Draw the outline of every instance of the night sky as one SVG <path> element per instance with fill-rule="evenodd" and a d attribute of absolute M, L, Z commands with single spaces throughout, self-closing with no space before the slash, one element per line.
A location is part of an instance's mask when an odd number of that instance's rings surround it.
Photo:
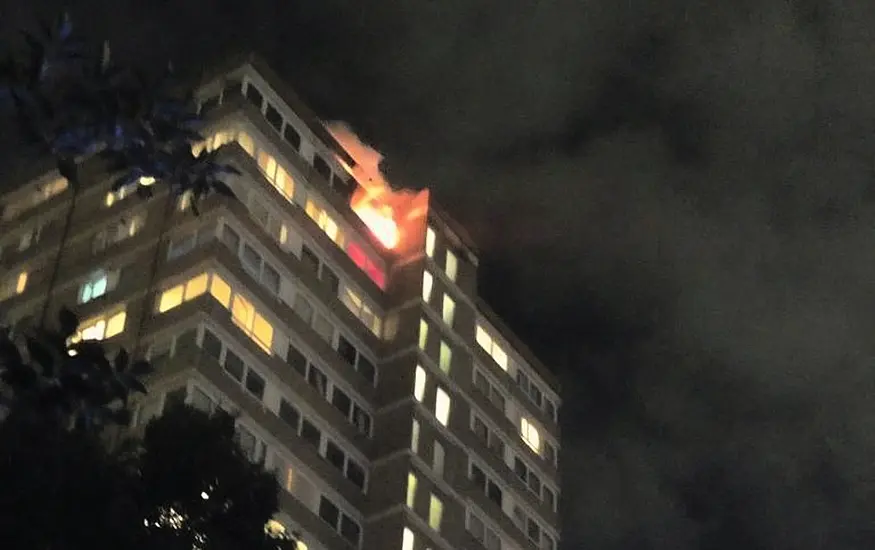
<path fill-rule="evenodd" d="M 157 65 L 169 58 L 194 71 L 234 51 L 257 50 L 327 119 L 344 119 L 387 156 L 386 170 L 396 185 L 431 188 L 446 208 L 467 226 L 484 253 L 483 294 L 564 379 L 564 549 L 853 549 L 875 547 L 875 335 L 875 60 L 875 2 L 800 0 L 636 0 L 373 0 L 369 1 L 77 0 L 77 19 L 88 34 L 111 39 L 119 56 Z M 14 27 L 46 1 L 1 0 L 0 24 Z"/>

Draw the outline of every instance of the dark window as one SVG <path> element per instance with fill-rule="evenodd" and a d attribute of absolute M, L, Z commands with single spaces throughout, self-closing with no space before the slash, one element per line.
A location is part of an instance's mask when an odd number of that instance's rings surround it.
<path fill-rule="evenodd" d="M 325 397 L 327 390 L 327 377 L 323 372 L 313 365 L 311 365 L 308 371 L 307 378 L 308 383 L 322 396 Z"/>
<path fill-rule="evenodd" d="M 326 161 L 320 155 L 316 154 L 314 158 L 313 164 L 315 171 L 327 180 L 329 180 L 332 172 L 330 167 Z"/>
<path fill-rule="evenodd" d="M 338 291 L 339 285 L 339 279 L 337 275 L 329 268 L 327 266 L 323 265 L 321 274 L 321 278 L 334 295 L 336 295 Z"/>
<path fill-rule="evenodd" d="M 187 391 L 185 387 L 182 387 L 171 391 L 166 394 L 165 398 L 165 402 L 164 406 L 166 410 L 172 407 L 184 404 L 186 399 Z"/>
<path fill-rule="evenodd" d="M 205 354 L 210 357 L 217 360 L 219 359 L 222 347 L 222 343 L 213 333 L 208 330 L 204 330 L 202 348 Z"/>
<path fill-rule="evenodd" d="M 307 359 L 302 352 L 292 345 L 289 345 L 287 355 L 286 362 L 303 376 L 306 376 Z"/>
<path fill-rule="evenodd" d="M 319 516 L 327 523 L 336 529 L 338 524 L 340 513 L 338 507 L 324 496 L 322 495 L 319 508 Z"/>
<path fill-rule="evenodd" d="M 492 481 L 488 481 L 487 488 L 487 497 L 501 507 L 502 503 L 502 492 L 500 488 Z"/>
<path fill-rule="evenodd" d="M 355 545 L 358 545 L 360 534 L 360 526 L 352 519 L 349 516 L 343 515 L 340 530 L 341 528 L 341 535 Z"/>
<path fill-rule="evenodd" d="M 541 482 L 539 477 L 533 473 L 529 473 L 529 487 L 535 494 L 540 495 L 541 491 Z"/>
<path fill-rule="evenodd" d="M 251 270 L 257 275 L 261 265 L 261 257 L 258 252 L 247 244 L 244 244 L 241 258 L 243 262 L 243 265 Z"/>
<path fill-rule="evenodd" d="M 542 393 L 540 389 L 534 385 L 530 385 L 530 396 L 536 405 L 541 406 L 542 402 Z"/>
<path fill-rule="evenodd" d="M 555 420 L 556 416 L 556 410 L 555 405 L 552 400 L 546 399 L 545 402 L 545 409 L 547 414 L 551 419 Z"/>
<path fill-rule="evenodd" d="M 302 423 L 301 438 L 318 448 L 321 437 L 321 431 L 305 418 Z"/>
<path fill-rule="evenodd" d="M 190 329 L 177 336 L 176 341 L 174 355 L 178 355 L 181 353 L 189 352 L 194 348 L 196 348 L 197 329 Z"/>
<path fill-rule="evenodd" d="M 527 474 L 527 468 L 523 462 L 517 457 L 515 457 L 514 464 L 514 470 L 517 475 L 521 480 L 525 481 Z"/>
<path fill-rule="evenodd" d="M 260 111 L 262 107 L 264 100 L 263 95 L 250 81 L 247 86 L 246 92 L 246 96 L 247 100 L 251 103 Z"/>
<path fill-rule="evenodd" d="M 221 239 L 224 244 L 237 255 L 238 251 L 240 242 L 240 238 L 239 234 L 230 227 L 226 225 L 222 229 L 222 235 Z"/>
<path fill-rule="evenodd" d="M 298 426 L 300 419 L 300 414 L 286 399 L 281 399 L 279 410 L 279 417 L 297 432 Z"/>
<path fill-rule="evenodd" d="M 343 359 L 352 366 L 354 366 L 356 360 L 357 350 L 342 334 L 338 336 L 338 345 L 337 350 L 342 359 Z"/>
<path fill-rule="evenodd" d="M 226 85 L 222 93 L 222 99 L 223 103 L 231 100 L 242 95 L 242 82 L 238 81 L 229 81 Z"/>
<path fill-rule="evenodd" d="M 310 248 L 303 244 L 301 259 L 303 264 L 306 269 L 310 271 L 314 274 L 317 274 L 320 262 L 318 257 Z"/>
<path fill-rule="evenodd" d="M 351 399 L 341 390 L 335 387 L 333 391 L 332 403 L 344 416 L 348 418 L 350 413 L 350 409 L 352 404 Z"/>
<path fill-rule="evenodd" d="M 247 390 L 260 400 L 263 399 L 265 387 L 265 380 L 256 372 L 250 369 L 247 373 L 245 385 Z"/>
<path fill-rule="evenodd" d="M 326 460 L 342 472 L 344 468 L 345 454 L 334 442 L 328 440 L 326 447 Z"/>
<path fill-rule="evenodd" d="M 528 537 L 534 541 L 539 541 L 540 537 L 540 529 L 537 523 L 531 519 L 528 519 L 527 526 L 527 533 Z"/>
<path fill-rule="evenodd" d="M 353 422 L 360 432 L 366 435 L 370 435 L 371 423 L 371 418 L 369 414 L 363 410 L 357 405 L 353 404 Z"/>
<path fill-rule="evenodd" d="M 482 489 L 481 490 L 485 489 L 486 483 L 486 479 L 485 474 L 477 465 L 472 465 L 471 478 L 475 485 Z"/>
<path fill-rule="evenodd" d="M 203 115 L 208 113 L 212 110 L 219 105 L 219 96 L 214 96 L 204 100 L 201 104 L 201 108 L 200 113 Z"/>
<path fill-rule="evenodd" d="M 283 130 L 283 136 L 286 141 L 293 147 L 297 150 L 300 148 L 301 142 L 301 137 L 295 128 L 287 123 Z"/>
<path fill-rule="evenodd" d="M 280 274 L 272 267 L 268 263 L 264 263 L 261 279 L 264 285 L 274 294 L 278 294 L 280 287 Z"/>
<path fill-rule="evenodd" d="M 366 380 L 372 384 L 376 383 L 375 382 L 376 372 L 375 366 L 367 359 L 363 355 L 359 355 L 358 362 L 357 370 Z"/>
<path fill-rule="evenodd" d="M 283 121 L 283 117 L 275 107 L 269 103 L 267 105 L 265 116 L 266 119 L 278 132 L 281 131 Z"/>
<path fill-rule="evenodd" d="M 244 363 L 241 358 L 229 350 L 227 350 L 224 365 L 225 370 L 234 378 L 239 381 L 242 381 L 245 368 Z"/>
<path fill-rule="evenodd" d="M 543 495 L 544 501 L 548 508 L 552 510 L 555 509 L 555 496 L 554 492 L 550 489 L 544 486 L 543 491 Z"/>
<path fill-rule="evenodd" d="M 365 480 L 365 473 L 363 468 L 357 463 L 352 460 L 348 460 L 346 477 L 358 487 L 364 490 Z"/>

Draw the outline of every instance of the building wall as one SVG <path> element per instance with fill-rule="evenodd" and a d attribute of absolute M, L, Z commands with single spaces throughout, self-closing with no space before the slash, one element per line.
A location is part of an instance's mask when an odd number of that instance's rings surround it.
<path fill-rule="evenodd" d="M 111 177 L 97 161 L 85 164 L 81 188 L 62 190 L 51 173 L 2 198 L 8 205 L 41 203 L 0 221 L 0 308 L 15 322 L 39 317 L 47 296 L 50 319 L 61 305 L 74 305 L 91 334 L 150 356 L 160 368 L 150 383 L 153 392 L 137 406 L 136 430 L 175 398 L 206 409 L 221 407 L 240 411 L 241 443 L 276 473 L 283 490 L 281 521 L 302 532 L 309 548 L 453 549 L 460 548 L 554 548 L 558 538 L 558 386 L 548 372 L 477 299 L 476 254 L 452 223 L 435 209 L 419 224 L 408 225 L 404 256 L 383 249 L 347 205 L 353 187 L 324 131 L 306 126 L 263 75 L 271 72 L 254 62 L 203 88 L 204 106 L 211 105 L 205 147 L 221 147 L 221 155 L 245 174 L 232 182 L 238 202 L 214 197 L 201 204 L 197 218 L 160 185 L 151 200 L 110 194 Z M 525 419 L 538 433 L 528 445 L 521 436 Z M 277 165 L 295 181 L 285 187 Z M 363 253 L 372 267 L 358 267 Z M 437 502 L 443 510 L 437 525 Z M 123 331 L 117 329 L 124 310 Z"/>

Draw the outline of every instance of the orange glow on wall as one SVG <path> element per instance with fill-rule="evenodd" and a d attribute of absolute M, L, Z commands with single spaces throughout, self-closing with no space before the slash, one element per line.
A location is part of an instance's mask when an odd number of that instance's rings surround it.
<path fill-rule="evenodd" d="M 379 168 L 383 157 L 380 153 L 362 142 L 348 126 L 340 121 L 328 124 L 328 130 L 356 163 L 353 167 L 339 159 L 341 164 L 359 185 L 350 199 L 350 206 L 379 242 L 388 249 L 399 252 L 410 247 L 412 243 L 405 243 L 410 232 L 411 221 L 424 219 L 427 212 L 428 198 L 428 191 L 393 190 Z"/>

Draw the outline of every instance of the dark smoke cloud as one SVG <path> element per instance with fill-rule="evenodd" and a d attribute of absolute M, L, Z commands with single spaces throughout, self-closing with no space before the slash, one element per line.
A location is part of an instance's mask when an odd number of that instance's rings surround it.
<path fill-rule="evenodd" d="M 663 1 L 559 0 L 539 2 L 477 0 L 322 2 L 205 2 L 89 3 L 90 27 L 119 41 L 126 55 L 160 59 L 174 53 L 189 63 L 246 44 L 257 47 L 329 118 L 344 118 L 387 155 L 390 178 L 410 186 L 428 185 L 470 227 L 486 255 L 485 292 L 562 372 L 567 390 L 564 413 L 566 474 L 565 547 L 610 549 L 867 548 L 875 544 L 875 410 L 872 406 L 875 263 L 872 138 L 875 116 L 875 3 L 807 0 Z"/>

